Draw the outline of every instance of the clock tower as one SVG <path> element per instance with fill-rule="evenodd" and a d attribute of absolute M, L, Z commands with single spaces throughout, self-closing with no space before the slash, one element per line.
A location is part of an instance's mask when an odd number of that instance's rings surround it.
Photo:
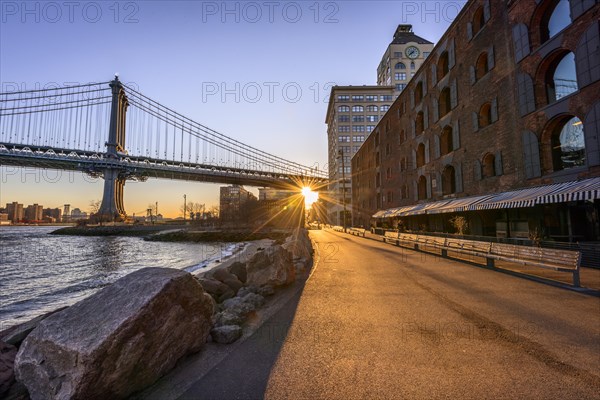
<path fill-rule="evenodd" d="M 412 25 L 399 25 L 396 30 L 392 41 L 386 50 L 378 68 L 378 85 L 393 86 L 395 96 L 399 95 L 424 61 L 429 55 L 434 46 L 433 43 L 416 35 L 413 31 Z"/>

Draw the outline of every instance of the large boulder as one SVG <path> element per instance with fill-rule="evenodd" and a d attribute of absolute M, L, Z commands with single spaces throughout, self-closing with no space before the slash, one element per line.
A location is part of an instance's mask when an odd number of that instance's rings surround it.
<path fill-rule="evenodd" d="M 246 266 L 247 276 L 247 285 L 252 285 L 259 286 L 270 285 L 275 287 L 290 284 L 295 281 L 295 267 L 292 261 L 292 255 L 280 245 L 274 245 L 262 251 L 257 252 L 248 262 Z"/>
<path fill-rule="evenodd" d="M 229 272 L 230 272 L 236 276 L 242 283 L 246 283 L 247 276 L 245 263 L 239 262 L 233 262 L 229 267 Z"/>
<path fill-rule="evenodd" d="M 312 244 L 308 235 L 307 230 L 303 229 L 296 229 L 291 236 L 288 237 L 283 245 L 283 247 L 291 253 L 294 259 L 304 259 L 310 262 L 312 261 L 312 257 L 313 251 Z"/>
<path fill-rule="evenodd" d="M 213 274 L 213 278 L 221 282 L 229 287 L 235 294 L 244 284 L 237 278 L 237 276 L 228 271 L 226 268 L 221 268 L 216 270 Z"/>
<path fill-rule="evenodd" d="M 68 307 L 62 307 L 47 313 L 39 316 L 21 324 L 12 327 L 4 331 L 0 332 L 0 341 L 10 344 L 14 346 L 19 347 L 20 345 L 31 331 L 43 320 L 51 315 L 55 313 L 63 310 Z"/>
<path fill-rule="evenodd" d="M 4 398 L 4 396 L 8 391 L 15 381 L 14 376 L 14 361 L 17 353 L 17 349 L 15 346 L 0 341 L 0 398 Z"/>
<path fill-rule="evenodd" d="M 200 350 L 210 333 L 213 305 L 197 280 L 185 271 L 163 268 L 145 268 L 122 278 L 86 299 L 42 321 L 27 337 L 21 346 L 17 355 L 15 368 L 17 380 L 26 386 L 32 399 L 120 399 L 148 386 L 172 368 L 179 359 L 188 354 Z"/>

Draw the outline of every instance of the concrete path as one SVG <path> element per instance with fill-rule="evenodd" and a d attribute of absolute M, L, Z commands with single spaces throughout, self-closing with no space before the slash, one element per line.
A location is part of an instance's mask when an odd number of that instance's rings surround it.
<path fill-rule="evenodd" d="M 291 300 L 249 339 L 191 387 L 181 399 L 405 399 L 458 398 L 467 399 L 536 398 L 585 399 L 600 398 L 600 299 L 449 260 L 331 231 L 311 231 L 311 236 L 317 244 L 318 262 L 303 291 Z"/>

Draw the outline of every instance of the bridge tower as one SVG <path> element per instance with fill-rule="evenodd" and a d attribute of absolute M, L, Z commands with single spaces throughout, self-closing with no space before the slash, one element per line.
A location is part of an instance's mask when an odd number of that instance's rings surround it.
<path fill-rule="evenodd" d="M 112 90 L 112 99 L 108 141 L 106 142 L 108 159 L 118 159 L 118 153 L 125 153 L 125 136 L 126 114 L 128 106 L 128 100 L 123 87 L 117 76 L 109 85 Z M 104 171 L 104 186 L 102 202 L 98 213 L 102 218 L 112 220 L 123 220 L 126 216 L 123 199 L 124 187 L 126 179 L 123 171 L 117 167 L 107 167 Z"/>

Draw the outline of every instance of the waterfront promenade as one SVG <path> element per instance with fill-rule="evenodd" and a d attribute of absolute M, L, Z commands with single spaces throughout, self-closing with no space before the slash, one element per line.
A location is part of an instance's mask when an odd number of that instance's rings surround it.
<path fill-rule="evenodd" d="M 470 265 L 326 230 L 309 233 L 316 244 L 317 262 L 309 280 L 282 308 L 245 341 L 235 344 L 229 354 L 212 370 L 195 375 L 192 370 L 178 371 L 191 379 L 184 392 L 168 389 L 169 381 L 176 382 L 176 376 L 167 376 L 161 385 L 164 394 L 170 391 L 172 398 L 205 399 L 297 398 L 301 399 L 428 398 L 545 398 L 583 399 L 598 398 L 600 387 L 600 298 L 488 270 Z"/>

